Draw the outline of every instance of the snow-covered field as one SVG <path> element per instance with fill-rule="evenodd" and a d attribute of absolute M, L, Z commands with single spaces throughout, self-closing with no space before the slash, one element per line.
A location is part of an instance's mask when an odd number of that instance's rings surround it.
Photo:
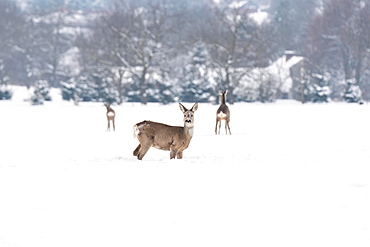
<path fill-rule="evenodd" d="M 239 103 L 231 106 L 231 135 L 225 135 L 223 126 L 219 136 L 214 135 L 216 105 L 200 104 L 195 116 L 195 134 L 182 160 L 169 160 L 169 152 L 151 148 L 141 162 L 131 155 L 139 142 L 133 138 L 132 125 L 143 120 L 158 121 L 173 125 L 182 125 L 182 114 L 177 104 L 166 105 L 150 104 L 146 106 L 129 103 L 113 107 L 117 112 L 116 131 L 106 132 L 105 108 L 102 103 L 83 103 L 78 106 L 56 99 L 59 95 L 54 91 L 54 101 L 41 106 L 32 106 L 23 100 L 25 95 L 15 93 L 13 100 L 0 102 L 0 247 L 110 247 L 153 246 L 170 247 L 241 246 L 328 247 L 370 247 L 370 104 L 363 105 L 339 103 L 302 105 L 296 102 L 282 101 L 272 104 L 253 104 Z M 183 103 L 188 108 L 193 103 Z"/>

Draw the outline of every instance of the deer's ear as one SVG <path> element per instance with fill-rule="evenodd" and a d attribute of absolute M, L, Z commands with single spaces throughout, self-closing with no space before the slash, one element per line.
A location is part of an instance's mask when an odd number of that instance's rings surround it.
<path fill-rule="evenodd" d="M 191 111 L 195 112 L 198 108 L 198 103 L 196 103 L 192 106 Z"/>
<path fill-rule="evenodd" d="M 219 90 L 219 95 L 222 95 L 223 93 L 223 91 L 221 90 Z"/>
<path fill-rule="evenodd" d="M 182 112 L 186 112 L 188 110 L 180 103 L 179 102 L 180 109 Z"/>
<path fill-rule="evenodd" d="M 225 90 L 225 95 L 227 95 L 228 91 L 229 90 Z"/>

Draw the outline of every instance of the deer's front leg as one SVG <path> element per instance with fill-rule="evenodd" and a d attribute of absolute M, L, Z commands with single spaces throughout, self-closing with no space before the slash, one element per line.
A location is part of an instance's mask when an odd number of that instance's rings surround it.
<path fill-rule="evenodd" d="M 174 147 L 176 146 L 172 145 L 171 144 L 170 151 L 170 159 L 174 159 L 176 156 L 178 149 Z"/>
<path fill-rule="evenodd" d="M 177 159 L 182 159 L 183 155 L 183 151 L 178 151 L 177 154 Z"/>

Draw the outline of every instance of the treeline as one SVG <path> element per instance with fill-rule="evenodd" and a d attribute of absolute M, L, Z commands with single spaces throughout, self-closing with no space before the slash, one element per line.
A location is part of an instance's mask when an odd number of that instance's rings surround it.
<path fill-rule="evenodd" d="M 97 1 L 66 1 L 62 0 L 36 1 L 28 7 L 23 7 L 11 0 L 0 0 L 0 94 L 11 98 L 11 92 L 5 88 L 7 84 L 25 85 L 29 87 L 37 85 L 60 87 L 64 99 L 77 101 L 103 101 L 121 103 L 126 101 L 167 103 L 179 100 L 183 101 L 214 102 L 219 89 L 228 89 L 230 102 L 243 101 L 252 101 L 270 102 L 282 97 L 282 82 L 276 74 L 268 73 L 251 82 L 256 68 L 263 69 L 289 50 L 305 58 L 298 85 L 292 85 L 292 97 L 298 100 L 313 101 L 343 100 L 356 102 L 370 99 L 370 0 L 359 1 L 337 0 L 287 0 L 259 1 L 259 6 L 251 1 L 173 0 L 127 0 L 107 1 L 103 4 Z M 262 22 L 255 18 L 257 8 L 268 14 L 268 18 Z"/>

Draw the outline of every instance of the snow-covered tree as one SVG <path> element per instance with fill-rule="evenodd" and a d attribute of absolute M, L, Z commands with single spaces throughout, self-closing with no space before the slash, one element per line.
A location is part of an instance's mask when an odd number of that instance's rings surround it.
<path fill-rule="evenodd" d="M 257 29 L 257 25 L 249 16 L 240 2 L 235 2 L 235 4 L 228 4 L 224 3 L 214 8 L 214 17 L 212 25 L 217 26 L 217 31 L 213 35 L 210 46 L 212 57 L 214 67 L 216 67 L 218 87 L 228 90 L 229 101 L 232 105 L 235 102 L 234 91 L 239 85 L 245 73 L 247 73 L 247 67 L 252 66 L 253 63 L 251 58 L 254 57 L 254 44 L 258 42 L 255 34 Z M 245 68 L 245 71 L 238 71 L 239 76 L 235 76 L 235 72 L 240 68 Z"/>
<path fill-rule="evenodd" d="M 40 92 L 35 90 L 33 95 L 31 96 L 30 100 L 32 105 L 43 105 L 45 100 L 44 99 Z"/>
<path fill-rule="evenodd" d="M 12 91 L 7 88 L 8 87 L 4 85 L 0 85 L 0 100 L 7 100 L 11 99 L 13 94 Z"/>
<path fill-rule="evenodd" d="M 299 76 L 297 79 L 297 83 L 293 84 L 293 95 L 294 99 L 301 101 L 302 104 L 313 101 L 312 100 L 312 96 L 315 90 L 314 86 L 313 85 L 313 79 L 311 75 L 311 71 L 307 68 L 303 67 L 301 67 L 299 71 Z"/>
<path fill-rule="evenodd" d="M 369 67 L 368 62 L 369 58 L 370 38 L 369 26 L 370 20 L 370 6 L 369 1 L 330 0 L 332 1 L 325 1 L 322 13 L 318 14 L 313 18 L 309 32 L 312 45 L 312 54 L 316 54 L 313 60 L 317 64 L 330 68 L 336 71 L 340 71 L 343 77 L 336 79 L 338 83 L 352 78 L 356 80 L 356 84 L 350 83 L 347 86 L 347 90 L 351 91 L 354 86 L 363 86 L 363 77 L 365 70 Z"/>
<path fill-rule="evenodd" d="M 279 80 L 277 76 L 267 68 L 256 68 L 243 76 L 238 87 L 235 91 L 235 95 L 237 99 L 241 101 L 252 102 L 259 101 L 263 103 L 270 102 L 274 102 L 277 96 L 279 85 Z"/>
<path fill-rule="evenodd" d="M 161 72 L 158 68 L 157 73 L 152 73 L 148 74 L 146 81 L 147 85 L 146 96 L 147 102 L 159 102 L 165 104 L 172 102 L 174 102 L 175 96 L 173 89 L 173 81 L 170 80 L 166 72 Z M 124 95 L 129 102 L 141 102 L 140 84 L 135 80 L 139 80 L 135 77 L 133 77 L 128 80 L 129 82 L 124 85 Z"/>
<path fill-rule="evenodd" d="M 171 83 L 165 78 L 161 77 L 153 77 L 155 78 L 151 78 L 148 82 L 149 85 L 148 90 L 148 102 L 159 102 L 163 104 L 167 104 L 173 102 L 174 102 L 174 94 L 173 92 Z"/>
<path fill-rule="evenodd" d="M 194 45 L 194 49 L 190 52 L 183 70 L 183 76 L 180 81 L 181 93 L 180 91 L 179 101 L 190 102 L 209 102 L 213 100 L 215 95 L 213 86 L 210 81 L 210 73 L 211 69 L 210 62 L 210 57 L 208 53 L 207 49 L 204 43 L 199 42 Z"/>
<path fill-rule="evenodd" d="M 244 77 L 241 81 L 240 85 L 239 87 L 235 89 L 235 95 L 238 101 L 251 102 L 256 102 L 258 99 L 259 95 L 258 86 L 259 88 L 259 83 L 258 83 L 254 80 L 250 80 L 250 78 L 246 77 Z"/>
<path fill-rule="evenodd" d="M 61 82 L 62 88 L 62 98 L 67 101 L 72 100 L 77 104 L 81 101 L 86 102 L 102 102 L 115 103 L 119 101 L 118 97 L 118 93 L 116 89 L 110 85 L 109 78 L 105 78 L 96 73 L 92 75 L 81 75 L 72 78 L 65 82 Z"/>
<path fill-rule="evenodd" d="M 50 94 L 50 88 L 48 82 L 45 80 L 40 80 L 36 82 L 35 87 L 36 85 L 36 90 L 39 91 L 42 96 L 45 100 L 46 101 L 50 101 L 52 100 Z"/>
<path fill-rule="evenodd" d="M 67 7 L 67 1 L 63 0 L 52 0 L 39 2 L 34 7 L 34 12 L 37 12 L 37 15 L 28 15 L 26 29 L 28 36 L 28 40 L 24 40 L 22 47 L 26 56 L 28 70 L 32 75 L 33 81 L 38 79 L 47 80 L 50 85 L 54 87 L 58 87 L 61 80 L 65 80 L 79 68 L 76 64 L 78 64 L 78 50 L 75 46 L 74 41 L 79 25 L 77 20 L 73 21 L 74 17 Z"/>
<path fill-rule="evenodd" d="M 102 102 L 106 102 L 111 104 L 114 103 L 122 103 L 120 98 L 117 89 L 112 86 L 109 80 L 109 78 L 101 77 L 100 74 L 93 74 L 92 77 L 95 89 L 96 89 L 97 95 L 96 101 Z"/>
<path fill-rule="evenodd" d="M 260 82 L 258 90 L 259 93 L 258 100 L 263 103 L 272 102 L 276 101 L 276 96 L 278 89 L 279 84 L 277 78 L 271 74 L 267 73 L 268 74 L 262 74 L 260 78 Z"/>
<path fill-rule="evenodd" d="M 315 74 L 311 75 L 316 82 L 313 85 L 314 90 L 312 94 L 312 101 L 316 103 L 323 102 L 328 102 L 330 101 L 330 97 L 331 91 L 326 80 L 325 79 L 323 75 Z"/>
<path fill-rule="evenodd" d="M 96 100 L 98 97 L 98 92 L 97 92 L 95 84 L 86 76 L 79 76 L 76 82 L 76 93 L 79 99 L 81 99 L 81 101 L 86 102 L 96 101 Z"/>
<path fill-rule="evenodd" d="M 114 68 L 122 68 L 130 73 L 132 79 L 130 83 L 135 83 L 139 85 L 132 85 L 132 89 L 138 90 L 138 92 L 132 92 L 133 95 L 139 94 L 141 104 L 145 104 L 149 101 L 151 88 L 150 78 L 155 74 L 161 73 L 161 64 L 168 58 L 166 57 L 172 50 L 167 47 L 168 36 L 171 32 L 171 26 L 176 22 L 171 20 L 172 16 L 167 14 L 168 6 L 165 1 L 132 1 L 129 5 L 122 1 L 117 3 L 116 8 L 107 16 L 99 20 L 98 28 L 94 32 L 95 39 L 99 42 L 97 47 L 102 55 L 99 55 L 99 62 L 102 66 Z M 156 97 L 156 95 L 151 96 Z"/>
<path fill-rule="evenodd" d="M 52 100 L 50 94 L 50 88 L 48 82 L 45 80 L 40 80 L 35 83 L 34 93 L 31 97 L 31 101 L 32 105 L 41 105 L 45 102 L 43 101 L 50 101 Z"/>
<path fill-rule="evenodd" d="M 362 92 L 359 86 L 357 85 L 355 80 L 353 79 L 349 80 L 347 80 L 347 86 L 344 93 L 343 94 L 343 98 L 346 102 L 351 103 L 358 103 L 362 102 Z"/>
<path fill-rule="evenodd" d="M 76 104 L 79 101 L 88 102 L 92 101 L 96 101 L 98 94 L 94 84 L 92 82 L 88 77 L 89 76 L 81 75 L 80 76 L 72 78 L 66 82 L 63 83 L 62 92 L 62 96 L 64 100 L 74 100 Z"/>
<path fill-rule="evenodd" d="M 12 95 L 11 89 L 10 91 L 7 87 L 7 86 L 9 82 L 9 78 L 6 73 L 4 64 L 2 59 L 0 59 L 0 100 L 6 100 L 11 99 Z"/>
<path fill-rule="evenodd" d="M 72 100 L 74 99 L 75 91 L 75 84 L 70 80 L 66 82 L 61 82 L 61 89 L 62 99 L 68 101 Z"/>

